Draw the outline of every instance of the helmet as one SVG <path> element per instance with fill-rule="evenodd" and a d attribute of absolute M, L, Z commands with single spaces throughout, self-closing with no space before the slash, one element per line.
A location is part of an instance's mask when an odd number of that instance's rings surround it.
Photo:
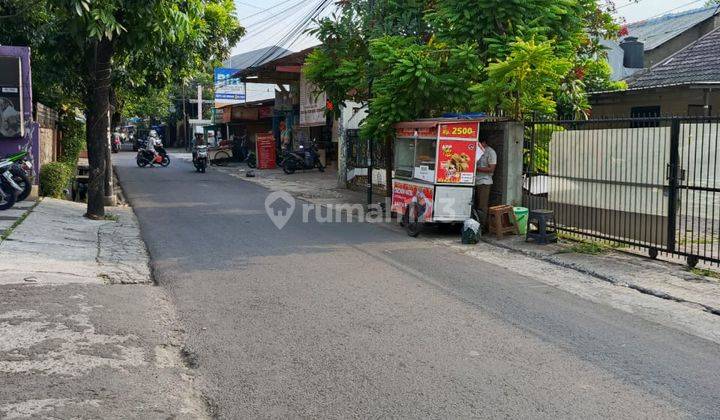
<path fill-rule="evenodd" d="M 157 137 L 158 135 L 156 131 L 157 130 L 152 130 L 149 132 L 149 136 L 152 137 Z"/>

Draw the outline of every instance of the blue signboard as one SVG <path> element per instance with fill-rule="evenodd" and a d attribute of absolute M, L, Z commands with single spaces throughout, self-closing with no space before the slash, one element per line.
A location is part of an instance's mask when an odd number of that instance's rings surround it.
<path fill-rule="evenodd" d="M 214 74 L 215 94 L 215 99 L 216 103 L 226 104 L 233 103 L 242 102 L 246 100 L 245 85 L 237 78 L 231 77 L 240 70 L 236 69 L 226 68 L 215 68 Z"/>

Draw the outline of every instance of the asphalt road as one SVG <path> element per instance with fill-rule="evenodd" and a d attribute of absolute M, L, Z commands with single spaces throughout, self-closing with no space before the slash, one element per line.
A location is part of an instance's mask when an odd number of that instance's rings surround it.
<path fill-rule="evenodd" d="M 194 173 L 190 164 L 176 159 L 169 168 L 135 168 L 129 152 L 116 157 L 118 177 L 139 218 L 158 284 L 169 291 L 187 337 L 188 358 L 198 373 L 200 386 L 216 415 L 225 418 L 278 417 L 491 417 L 572 418 L 617 417 L 628 418 L 717 417 L 720 412 L 720 349 L 713 343 L 580 298 L 541 283 L 388 228 L 358 223 L 303 223 L 300 209 L 281 231 L 272 224 L 265 211 L 266 189 L 212 170 L 205 174 Z"/>

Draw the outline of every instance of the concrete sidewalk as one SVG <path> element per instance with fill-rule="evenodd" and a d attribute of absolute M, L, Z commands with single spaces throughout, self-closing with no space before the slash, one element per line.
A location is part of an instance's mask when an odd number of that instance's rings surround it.
<path fill-rule="evenodd" d="M 0 211 L 0 241 L 9 234 L 13 226 L 31 210 L 36 205 L 37 201 L 27 200 L 15 204 L 11 209 Z"/>
<path fill-rule="evenodd" d="M 200 418 L 208 416 L 208 409 L 201 395 L 194 391 L 192 374 L 182 359 L 182 334 L 177 325 L 174 311 L 162 289 L 153 286 L 148 263 L 148 257 L 133 211 L 127 207 L 111 208 L 107 211 L 116 217 L 106 221 L 92 221 L 83 217 L 85 205 L 60 200 L 44 199 L 0 246 L 0 338 L 0 418 Z"/>

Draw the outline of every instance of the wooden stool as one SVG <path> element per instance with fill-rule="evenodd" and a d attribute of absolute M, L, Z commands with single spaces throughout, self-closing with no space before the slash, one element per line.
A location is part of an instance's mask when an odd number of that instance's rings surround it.
<path fill-rule="evenodd" d="M 513 207 L 508 205 L 500 205 L 500 206 L 489 207 L 488 215 L 489 233 L 497 235 L 498 240 L 502 238 L 504 234 L 519 234 L 517 223 L 514 212 Z"/>

